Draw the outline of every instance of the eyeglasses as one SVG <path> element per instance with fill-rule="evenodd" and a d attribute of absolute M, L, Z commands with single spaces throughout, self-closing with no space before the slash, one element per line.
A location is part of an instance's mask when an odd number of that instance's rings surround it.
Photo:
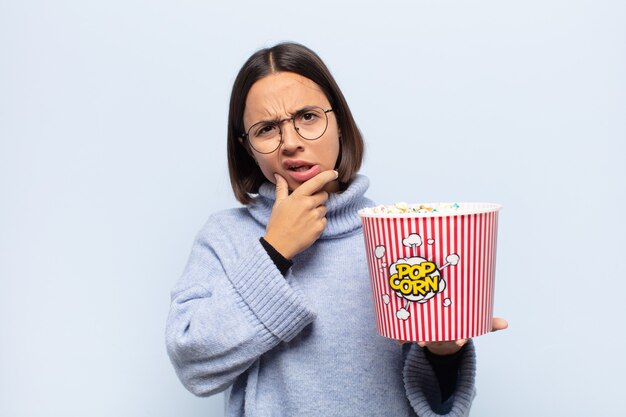
<path fill-rule="evenodd" d="M 301 138 L 308 140 L 315 140 L 320 138 L 326 131 L 328 124 L 328 118 L 327 113 L 332 112 L 333 108 L 326 110 L 312 105 L 301 110 L 291 117 L 276 121 L 263 121 L 253 124 L 243 136 L 244 139 L 247 139 L 251 147 L 256 151 L 263 154 L 268 154 L 273 152 L 281 146 L 282 142 L 282 130 L 281 125 L 286 121 L 292 121 L 294 129 Z"/>

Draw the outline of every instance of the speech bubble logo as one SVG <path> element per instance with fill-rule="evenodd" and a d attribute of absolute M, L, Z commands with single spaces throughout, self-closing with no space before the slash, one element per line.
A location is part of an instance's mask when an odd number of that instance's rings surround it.
<path fill-rule="evenodd" d="M 436 264 L 421 257 L 399 258 L 389 269 L 390 274 L 389 283 L 398 296 L 407 300 L 420 303 L 425 303 L 439 293 L 443 292 L 446 287 L 446 282 L 442 278 Z"/>
<path fill-rule="evenodd" d="M 453 253 L 446 256 L 444 264 L 438 267 L 436 263 L 427 259 L 417 256 L 417 248 L 423 244 L 422 237 L 416 233 L 411 233 L 402 240 L 402 244 L 413 249 L 413 257 L 399 258 L 389 266 L 388 284 L 398 297 L 405 300 L 405 305 L 397 310 L 395 314 L 398 320 L 407 320 L 411 314 L 409 310 L 412 302 L 422 304 L 427 302 L 437 295 L 442 293 L 446 290 L 447 284 L 442 275 L 442 271 L 449 266 L 457 266 L 461 259 L 457 253 Z M 384 253 L 384 247 L 380 251 L 378 246 L 375 252 L 376 257 L 380 259 Z M 453 301 L 447 297 L 442 302 L 444 307 L 449 307 Z M 382 297 L 385 304 L 390 304 L 389 295 L 385 293 Z M 430 238 L 426 241 L 430 245 L 435 244 L 435 239 Z"/>

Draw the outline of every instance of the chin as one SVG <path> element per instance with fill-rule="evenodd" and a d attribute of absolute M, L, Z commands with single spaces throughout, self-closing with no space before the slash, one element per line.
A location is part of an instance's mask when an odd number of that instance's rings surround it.
<path fill-rule="evenodd" d="M 293 183 L 295 184 L 288 183 L 288 187 L 290 192 L 296 191 L 295 190 L 302 184 L 300 183 Z"/>

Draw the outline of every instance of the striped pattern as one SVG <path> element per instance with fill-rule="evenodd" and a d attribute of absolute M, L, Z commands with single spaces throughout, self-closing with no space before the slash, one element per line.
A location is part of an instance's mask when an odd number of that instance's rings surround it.
<path fill-rule="evenodd" d="M 370 217 L 361 213 L 378 329 L 381 335 L 395 339 L 415 341 L 440 341 L 474 337 L 490 332 L 492 318 L 498 215 L 497 210 L 478 214 L 442 216 L 438 217 Z M 425 303 L 410 302 L 396 294 L 389 284 L 390 266 L 400 258 L 409 258 L 415 255 L 436 263 L 446 284 L 446 288 Z M 406 247 L 401 241 L 411 234 L 419 234 L 423 240 L 420 246 Z M 446 257 L 451 254 L 459 254 L 458 264 L 445 267 Z M 407 320 L 399 319 L 395 313 L 405 307 L 410 314 Z M 385 248 L 384 254 L 377 257 L 375 251 L 382 244 Z"/>

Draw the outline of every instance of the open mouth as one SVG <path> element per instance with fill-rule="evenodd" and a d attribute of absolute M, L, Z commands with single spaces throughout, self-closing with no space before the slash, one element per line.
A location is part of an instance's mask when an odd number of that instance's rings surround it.
<path fill-rule="evenodd" d="M 307 161 L 301 160 L 290 160 L 285 162 L 283 166 L 286 170 L 288 174 L 294 181 L 299 182 L 303 182 L 307 181 L 313 177 L 321 172 L 321 167 L 317 164 L 313 164 Z"/>
<path fill-rule="evenodd" d="M 304 172 L 309 170 L 314 165 L 293 165 L 288 167 L 288 170 L 296 172 Z"/>

